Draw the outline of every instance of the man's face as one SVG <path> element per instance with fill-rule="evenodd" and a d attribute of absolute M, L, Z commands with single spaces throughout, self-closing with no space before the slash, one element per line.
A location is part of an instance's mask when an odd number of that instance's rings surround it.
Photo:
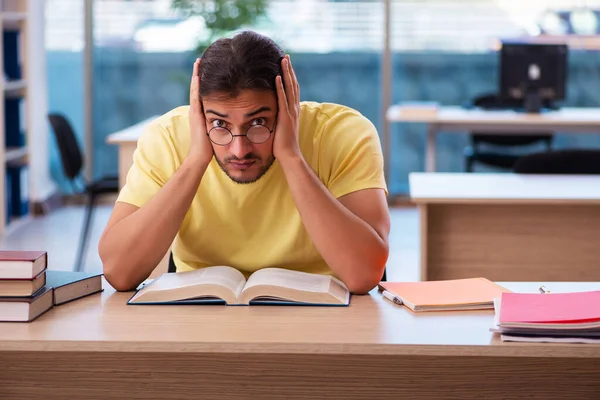
<path fill-rule="evenodd" d="M 211 142 L 214 150 L 216 160 L 224 172 L 234 181 L 238 183 L 253 183 L 265 174 L 274 161 L 273 148 L 274 130 L 277 112 L 277 103 L 275 94 L 269 91 L 247 90 L 241 92 L 238 96 L 233 98 L 228 95 L 218 94 L 210 95 L 203 98 L 203 105 L 208 133 L 214 128 L 226 128 L 235 136 L 229 144 L 221 145 Z M 212 131 L 211 138 L 221 138 L 226 142 L 227 131 L 221 129 Z M 265 142 L 257 144 L 251 141 L 245 136 L 247 132 L 258 132 L 258 135 L 251 135 L 255 140 L 262 142 L 269 134 L 268 130 L 273 131 Z M 263 127 L 256 128 L 257 124 Z M 247 130 L 252 127 L 251 131 Z"/>

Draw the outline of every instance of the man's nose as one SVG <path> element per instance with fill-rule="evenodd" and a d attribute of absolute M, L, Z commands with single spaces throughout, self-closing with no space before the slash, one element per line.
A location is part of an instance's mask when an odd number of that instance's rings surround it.
<path fill-rule="evenodd" d="M 252 144 L 245 135 L 235 135 L 230 145 L 230 150 L 233 155 L 238 158 L 242 158 L 252 151 Z"/>

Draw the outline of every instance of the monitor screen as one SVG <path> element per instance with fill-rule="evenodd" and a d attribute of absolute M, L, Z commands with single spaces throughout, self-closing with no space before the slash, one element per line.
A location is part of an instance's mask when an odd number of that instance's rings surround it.
<path fill-rule="evenodd" d="M 503 42 L 500 52 L 499 92 L 501 97 L 507 100 L 521 100 L 525 101 L 528 96 L 536 96 L 541 102 L 564 100 L 567 72 L 567 61 L 568 49 L 566 44 L 540 44 Z"/>

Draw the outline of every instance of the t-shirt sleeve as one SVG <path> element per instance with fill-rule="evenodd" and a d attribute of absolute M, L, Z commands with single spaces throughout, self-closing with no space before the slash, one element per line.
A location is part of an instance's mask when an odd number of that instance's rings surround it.
<path fill-rule="evenodd" d="M 324 127 L 319 146 L 319 166 L 320 176 L 332 194 L 337 198 L 356 191 L 374 188 L 383 189 L 388 194 L 384 173 L 383 155 L 380 141 L 376 128 L 367 118 L 356 112 L 346 111 L 331 117 Z"/>
<path fill-rule="evenodd" d="M 138 140 L 136 149 L 133 154 L 132 165 L 127 174 L 126 181 L 118 196 L 117 201 L 131 204 L 140 207 L 147 203 L 166 183 L 176 171 L 176 153 L 174 149 L 173 141 L 167 129 L 159 123 L 155 121 L 141 134 Z"/>

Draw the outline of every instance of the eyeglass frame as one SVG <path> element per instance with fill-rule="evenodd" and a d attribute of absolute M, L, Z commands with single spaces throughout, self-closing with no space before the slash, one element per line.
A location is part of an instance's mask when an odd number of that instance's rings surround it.
<path fill-rule="evenodd" d="M 245 134 L 239 135 L 234 135 L 229 128 L 213 126 L 207 133 L 209 140 L 216 145 L 221 146 L 226 146 L 230 144 L 234 141 L 235 137 L 246 137 L 248 141 L 254 144 L 262 144 L 267 142 L 271 137 L 275 131 L 277 122 L 276 121 L 272 129 L 270 129 L 265 125 L 259 124 L 251 126 L 247 129 Z M 251 128 L 259 126 L 266 128 L 269 132 L 269 136 L 265 141 L 257 143 L 252 141 L 247 136 L 248 132 Z M 231 139 L 228 143 L 224 144 L 220 144 L 213 141 L 210 137 L 210 132 L 217 128 L 226 130 L 230 133 Z"/>

